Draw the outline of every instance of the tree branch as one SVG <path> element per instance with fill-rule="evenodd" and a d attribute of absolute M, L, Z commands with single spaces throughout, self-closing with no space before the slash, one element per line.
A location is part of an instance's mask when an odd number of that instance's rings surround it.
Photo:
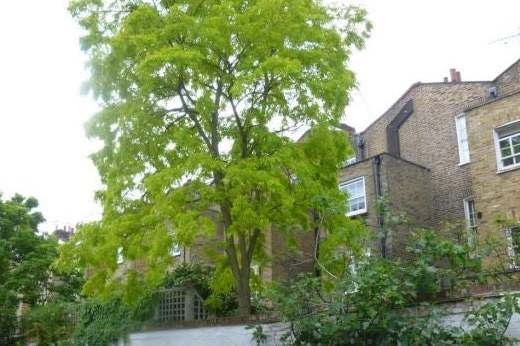
<path fill-rule="evenodd" d="M 236 123 L 237 123 L 237 126 L 241 140 L 242 144 L 242 157 L 245 158 L 248 156 L 247 145 L 247 135 L 246 131 L 245 131 L 239 116 L 236 105 L 231 97 L 228 94 L 228 99 L 231 105 Z"/>
<path fill-rule="evenodd" d="M 247 255 L 249 262 L 250 263 L 251 263 L 254 252 L 256 245 L 256 243 L 260 235 L 260 231 L 259 229 L 255 229 L 250 239 L 248 251 L 247 249 Z"/>
<path fill-rule="evenodd" d="M 219 79 L 216 90 L 214 104 L 215 109 L 212 114 L 211 125 L 211 138 L 213 146 L 213 150 L 217 156 L 221 156 L 219 154 L 219 147 L 220 137 L 218 132 L 219 120 L 219 116 L 220 102 L 223 92 L 223 88 L 221 80 Z"/>
<path fill-rule="evenodd" d="M 199 134 L 208 148 L 209 151 L 214 155 L 212 143 L 207 136 L 200 122 L 197 118 L 194 110 L 193 110 L 188 106 L 183 94 L 182 95 L 183 89 L 186 93 L 186 96 L 192 104 L 195 104 L 193 100 L 189 96 L 184 86 L 184 82 L 180 80 L 178 88 L 178 93 L 180 97 L 183 108 L 185 112 L 194 123 L 197 130 Z"/>

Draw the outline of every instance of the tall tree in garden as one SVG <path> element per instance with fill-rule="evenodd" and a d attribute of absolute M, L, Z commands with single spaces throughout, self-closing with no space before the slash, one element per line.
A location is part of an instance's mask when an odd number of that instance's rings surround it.
<path fill-rule="evenodd" d="M 54 271 L 51 265 L 56 259 L 58 255 L 58 244 L 56 240 L 46 238 L 38 234 L 38 225 L 44 220 L 41 214 L 34 210 L 39 204 L 35 198 L 27 198 L 17 195 L 8 200 L 3 200 L 0 194 L 0 345 L 9 345 L 15 343 L 14 336 L 19 327 L 16 312 L 20 303 L 25 303 L 31 306 L 42 305 L 52 300 L 60 299 L 65 301 L 74 299 L 79 290 L 81 280 L 78 275 L 71 275 L 63 276 Z"/>
<path fill-rule="evenodd" d="M 71 2 L 70 11 L 85 30 L 80 45 L 89 54 L 90 90 L 103 108 L 88 124 L 88 135 L 103 141 L 104 147 L 92 156 L 105 187 L 97 194 L 105 209 L 101 223 L 86 225 L 76 238 L 75 258 L 82 264 L 96 269 L 84 288 L 87 293 L 102 295 L 121 283 L 130 292 L 140 287 L 135 280 L 151 284 L 159 282 L 169 261 L 169 248 L 175 243 L 189 245 L 200 235 L 214 238 L 218 223 L 223 229 L 221 247 L 226 255 L 222 262 L 231 270 L 242 316 L 250 312 L 250 268 L 253 257 L 262 250 L 266 232 L 271 229 L 290 235 L 296 224 L 309 231 L 317 222 L 347 239 L 352 235 L 345 214 L 344 196 L 337 189 L 337 169 L 350 152 L 345 136 L 332 129 L 340 120 L 355 82 L 354 74 L 347 68 L 352 49 L 362 47 L 370 29 L 364 9 L 350 7 L 330 9 L 317 0 L 228 0 L 214 1 L 192 0 L 77 0 Z M 145 259 L 147 271 L 144 277 L 130 269 L 126 278 L 118 283 L 112 276 L 116 269 L 116 253 L 121 248 L 126 259 Z M 306 140 L 300 143 L 289 139 L 290 130 L 302 126 L 313 127 Z M 208 217 L 206 211 L 211 208 L 217 212 L 217 219 Z M 316 210 L 317 218 L 309 219 L 311 209 Z"/>

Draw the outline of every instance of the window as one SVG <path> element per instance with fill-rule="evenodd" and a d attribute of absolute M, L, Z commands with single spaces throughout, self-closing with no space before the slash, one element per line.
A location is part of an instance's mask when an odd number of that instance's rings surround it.
<path fill-rule="evenodd" d="M 517 167 L 520 167 L 520 120 L 512 123 L 507 124 L 495 129 L 495 136 L 497 155 L 497 160 L 498 170 L 505 170 Z"/>
<path fill-rule="evenodd" d="M 180 256 L 181 254 L 181 249 L 179 245 L 175 244 L 172 247 L 171 251 L 171 255 L 174 257 Z"/>
<path fill-rule="evenodd" d="M 116 258 L 117 264 L 122 264 L 124 262 L 123 249 L 124 248 L 120 247 L 117 249 L 117 253 Z"/>
<path fill-rule="evenodd" d="M 511 263 L 510 265 L 511 269 L 516 269 L 520 268 L 520 225 L 512 225 L 506 229 L 506 236 L 508 244 L 508 256 L 510 257 Z"/>
<path fill-rule="evenodd" d="M 464 200 L 464 208 L 467 228 L 469 233 L 468 236 L 468 243 L 472 248 L 476 246 L 477 238 L 477 219 L 475 206 L 475 202 L 473 198 L 468 198 Z"/>
<path fill-rule="evenodd" d="M 347 216 L 352 216 L 362 214 L 367 212 L 366 204 L 365 183 L 364 176 L 356 179 L 340 184 L 340 189 L 348 194 L 348 202 L 347 200 L 348 209 Z"/>
<path fill-rule="evenodd" d="M 470 162 L 469 146 L 468 139 L 466 124 L 466 118 L 463 113 L 455 118 L 456 122 L 456 128 L 458 145 L 459 155 L 459 165 L 464 164 Z"/>

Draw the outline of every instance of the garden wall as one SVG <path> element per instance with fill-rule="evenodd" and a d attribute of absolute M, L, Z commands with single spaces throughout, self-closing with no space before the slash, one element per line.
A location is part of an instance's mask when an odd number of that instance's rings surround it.
<path fill-rule="evenodd" d="M 173 345 L 208 346 L 223 345 L 230 346 L 257 345 L 253 340 L 253 329 L 246 329 L 246 325 L 235 325 L 231 326 L 222 326 L 174 329 L 166 330 L 131 333 L 126 341 L 119 343 L 119 346 L 175 346 Z M 262 326 L 264 333 L 269 336 L 263 345 L 268 346 L 275 346 L 285 331 L 284 325 L 280 323 L 263 324 Z"/>
<path fill-rule="evenodd" d="M 121 341 L 118 346 L 172 346 L 176 345 L 207 346 L 221 345 L 232 346 L 255 346 L 256 342 L 253 339 L 253 329 L 246 329 L 246 325 L 242 324 L 240 325 L 212 326 L 204 327 L 188 327 L 130 333 L 125 341 Z M 446 323 L 456 326 L 460 326 L 467 311 L 483 303 L 488 302 L 497 298 L 488 298 L 473 302 L 451 302 L 441 305 L 440 308 L 446 311 Z M 287 325 L 282 323 L 262 323 L 263 332 L 268 336 L 262 346 L 274 346 L 279 344 L 280 339 L 287 329 Z M 514 314 L 507 330 L 506 335 L 520 339 L 520 314 Z"/>

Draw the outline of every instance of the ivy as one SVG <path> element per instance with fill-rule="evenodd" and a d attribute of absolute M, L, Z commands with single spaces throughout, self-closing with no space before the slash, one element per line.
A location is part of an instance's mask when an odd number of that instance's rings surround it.
<path fill-rule="evenodd" d="M 149 295 L 141 300 L 134 306 L 130 306 L 125 304 L 121 295 L 115 295 L 106 301 L 93 300 L 88 300 L 82 303 L 79 308 L 79 317 L 73 335 L 73 345 L 81 346 L 85 345 L 94 346 L 105 346 L 114 343 L 123 338 L 125 338 L 129 331 L 139 328 L 146 321 L 152 317 L 156 303 L 154 295 Z"/>

